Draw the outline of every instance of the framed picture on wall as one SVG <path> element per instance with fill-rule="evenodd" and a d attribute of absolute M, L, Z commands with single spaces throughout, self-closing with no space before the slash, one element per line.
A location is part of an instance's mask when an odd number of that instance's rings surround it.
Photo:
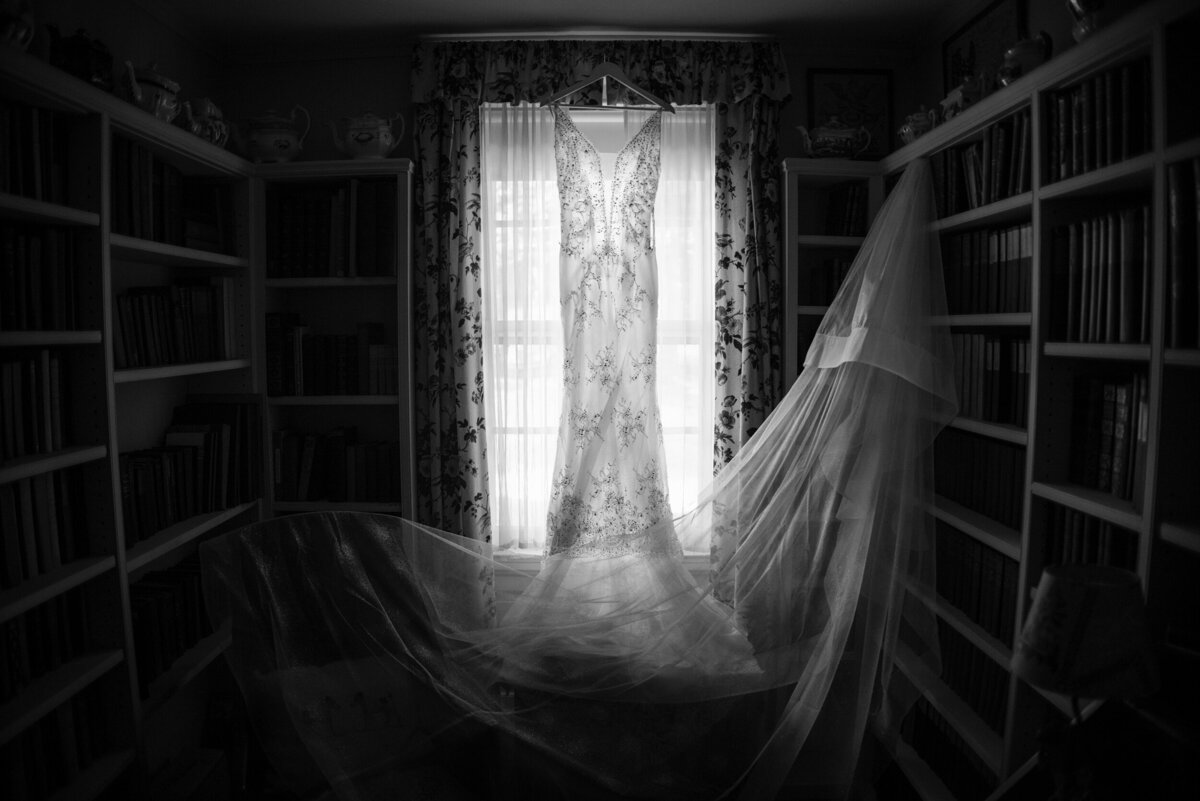
<path fill-rule="evenodd" d="M 956 88 L 968 77 L 984 75 L 983 87 L 985 92 L 995 86 L 997 73 L 1002 65 L 1004 52 L 1022 38 L 1026 26 L 1024 0 L 996 0 L 956 31 L 943 42 L 943 55 L 944 95 Z"/>
<path fill-rule="evenodd" d="M 892 72 L 888 70 L 864 69 L 834 69 L 814 68 L 807 71 L 808 109 L 808 126 L 810 130 L 824 125 L 834 117 L 843 125 L 856 129 L 863 126 L 870 135 L 870 141 L 865 150 L 856 157 L 863 159 L 879 159 L 892 151 Z"/>

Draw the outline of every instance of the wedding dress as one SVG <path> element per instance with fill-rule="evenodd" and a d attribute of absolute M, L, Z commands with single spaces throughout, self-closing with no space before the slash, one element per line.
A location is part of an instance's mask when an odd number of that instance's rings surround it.
<path fill-rule="evenodd" d="M 276 518 L 213 539 L 201 546 L 206 597 L 213 620 L 232 620 L 232 643 L 226 654 L 265 749 L 299 792 L 331 788 L 339 799 L 413 798 L 772 798 L 785 780 L 817 788 L 826 797 L 848 795 L 868 725 L 886 742 L 914 697 L 912 687 L 890 669 L 898 646 L 936 666 L 936 629 L 929 609 L 905 592 L 910 582 L 933 587 L 928 509 L 932 440 L 956 411 L 948 333 L 935 320 L 946 312 L 928 164 L 910 163 L 888 197 L 814 339 L 801 375 L 759 430 L 687 512 L 613 530 L 575 525 L 559 503 L 559 527 L 540 570 L 527 571 L 492 556 L 488 545 L 387 515 L 326 512 Z M 631 166 L 653 152 L 654 117 L 623 150 L 611 193 L 617 198 L 621 171 L 646 182 L 653 170 Z M 711 575 L 699 584 L 680 566 L 679 547 L 712 551 Z M 583 196 L 566 193 L 567 232 L 589 213 Z M 648 258 L 629 227 L 614 244 Z M 559 109 L 560 144 L 575 136 Z M 497 623 L 497 598 L 513 605 Z M 573 484 L 561 497 L 592 496 Z"/>

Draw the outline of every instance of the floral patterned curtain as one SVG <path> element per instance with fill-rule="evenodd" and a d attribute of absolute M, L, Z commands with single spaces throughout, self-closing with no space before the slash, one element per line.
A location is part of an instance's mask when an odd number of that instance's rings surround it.
<path fill-rule="evenodd" d="M 415 236 L 414 317 L 418 475 L 417 519 L 422 523 L 480 540 L 489 537 L 484 407 L 485 366 L 481 348 L 479 104 L 486 102 L 535 102 L 591 74 L 597 64 L 618 63 L 634 83 L 664 99 L 679 104 L 711 103 L 717 106 L 716 342 L 717 410 L 714 470 L 729 461 L 771 410 L 781 392 L 779 210 L 777 134 L 780 108 L 789 96 L 787 73 L 778 44 L 763 42 L 691 41 L 425 41 L 415 49 L 413 67 L 416 227 Z"/>

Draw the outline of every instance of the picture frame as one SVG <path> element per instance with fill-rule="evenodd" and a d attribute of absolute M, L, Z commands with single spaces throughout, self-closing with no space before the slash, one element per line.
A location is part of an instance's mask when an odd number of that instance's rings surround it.
<path fill-rule="evenodd" d="M 1022 38 L 1026 26 L 1025 0 L 995 0 L 946 39 L 942 47 L 944 96 L 960 85 L 966 77 L 984 75 L 984 87 L 996 85 L 996 75 L 1003 63 L 1004 52 Z"/>
<path fill-rule="evenodd" d="M 854 129 L 864 127 L 870 135 L 870 141 L 866 149 L 855 158 L 864 160 L 879 159 L 893 150 L 892 70 L 877 69 L 812 68 L 807 71 L 808 123 L 810 131 L 829 122 L 831 117 L 837 117 L 840 123 Z"/>

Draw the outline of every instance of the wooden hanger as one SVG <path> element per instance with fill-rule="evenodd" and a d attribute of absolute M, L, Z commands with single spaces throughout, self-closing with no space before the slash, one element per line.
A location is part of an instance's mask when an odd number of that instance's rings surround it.
<path fill-rule="evenodd" d="M 617 65 L 611 62 L 604 62 L 596 67 L 588 77 L 547 97 L 541 101 L 540 105 L 557 104 L 586 87 L 599 81 L 601 82 L 601 106 L 567 104 L 566 108 L 592 109 L 603 108 L 647 110 L 647 105 L 625 105 L 608 103 L 608 80 L 612 79 L 637 95 L 648 100 L 651 104 L 671 113 L 675 113 L 675 109 L 668 103 L 649 92 L 635 85 Z"/>

